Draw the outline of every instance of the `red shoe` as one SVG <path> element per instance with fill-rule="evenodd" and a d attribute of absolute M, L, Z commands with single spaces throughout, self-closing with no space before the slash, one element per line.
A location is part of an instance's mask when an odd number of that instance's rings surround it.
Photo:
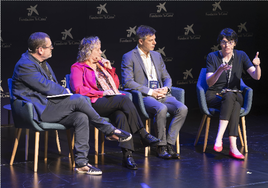
<path fill-rule="evenodd" d="M 223 143 L 221 143 L 221 146 L 216 146 L 215 144 L 213 149 L 217 152 L 221 152 L 223 149 L 223 145 L 222 147 Z"/>
<path fill-rule="evenodd" d="M 233 158 L 245 160 L 243 159 L 245 158 L 243 154 L 237 155 L 230 151 L 229 152 L 229 156 L 233 157 Z"/>

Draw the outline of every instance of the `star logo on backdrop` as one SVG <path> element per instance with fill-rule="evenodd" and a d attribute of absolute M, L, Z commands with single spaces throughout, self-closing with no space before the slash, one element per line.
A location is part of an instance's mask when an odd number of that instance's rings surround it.
<path fill-rule="evenodd" d="M 162 9 L 163 10 L 166 12 L 167 12 L 166 8 L 165 7 L 166 2 L 162 3 L 163 4 L 159 3 L 159 5 L 155 6 L 159 9 L 157 9 L 157 13 L 160 13 Z"/>
<path fill-rule="evenodd" d="M 158 52 L 164 56 L 166 56 L 165 52 L 164 51 L 165 47 L 161 48 L 158 48 L 157 52 Z"/>
<path fill-rule="evenodd" d="M 35 21 L 39 22 L 40 21 L 42 22 L 47 21 L 47 16 L 40 16 L 38 10 L 37 12 L 37 8 L 38 4 L 34 5 L 36 6 L 31 6 L 30 4 L 30 7 L 26 8 L 27 13 L 27 17 L 19 17 L 19 21 L 26 22 L 31 22 Z"/>
<path fill-rule="evenodd" d="M 0 91 L 3 92 L 4 92 L 4 91 L 2 87 L 3 86 L 0 86 Z M 1 79 L 0 84 L 2 83 L 2 81 Z"/>
<path fill-rule="evenodd" d="M 63 80 L 61 80 L 62 84 L 63 85 L 61 86 L 66 88 L 67 84 L 66 86 L 66 78 L 65 76 Z"/>
<path fill-rule="evenodd" d="M 119 41 L 120 43 L 124 43 L 135 42 L 136 41 L 135 37 L 130 37 L 133 35 L 131 34 L 136 35 L 136 31 L 135 31 L 137 26 L 133 26 L 135 27 L 128 27 L 130 28 L 126 30 L 127 32 L 127 37 L 125 38 L 120 38 Z"/>
<path fill-rule="evenodd" d="M 237 25 L 238 27 L 238 31 L 237 34 L 238 32 L 238 37 L 253 37 L 254 34 L 252 32 L 248 32 L 248 30 L 246 26 L 247 22 L 243 22 L 245 23 L 239 23 L 241 24 Z"/>
<path fill-rule="evenodd" d="M 74 40 L 72 33 L 71 35 L 72 28 L 68 29 L 69 30 L 65 29 L 63 29 L 65 30 L 61 32 L 62 35 L 61 40 L 58 40 L 54 41 L 54 46 L 61 46 L 74 45 L 78 45 L 80 44 L 80 40 Z M 70 38 L 72 39 L 69 39 Z M 68 39 L 70 40 L 67 40 Z"/>
<path fill-rule="evenodd" d="M 64 29 L 64 30 L 65 31 L 60 33 L 64 36 L 62 36 L 62 40 L 66 40 L 67 36 L 69 36 L 72 40 L 73 38 L 73 37 L 71 33 L 72 28 L 71 28 L 68 30 Z"/>
<path fill-rule="evenodd" d="M 105 58 L 103 59 L 107 59 L 107 58 L 105 54 L 106 50 L 107 49 L 103 50 L 102 55 L 101 53 L 101 57 Z"/>
<path fill-rule="evenodd" d="M 216 11 L 218 7 L 219 10 L 222 10 L 220 5 L 221 1 L 217 2 L 219 3 L 215 2 L 213 5 L 212 3 L 213 9 L 211 10 Z"/>
<path fill-rule="evenodd" d="M 162 57 L 164 62 L 166 63 L 171 62 L 173 61 L 173 57 L 166 57 L 166 53 L 164 51 L 165 47 L 161 48 L 157 48 L 159 49 L 155 51 L 158 52 L 162 55 L 164 56 Z"/>
<path fill-rule="evenodd" d="M 188 25 L 185 27 L 184 28 L 185 32 L 184 30 L 184 35 L 182 35 L 178 36 L 178 40 L 196 40 L 201 38 L 201 35 L 196 35 L 193 29 L 194 24 L 190 24 L 192 25 Z M 189 35 L 189 32 L 193 34 L 194 35 Z"/>
<path fill-rule="evenodd" d="M 97 14 L 101 14 L 102 10 L 103 11 L 106 13 L 108 13 L 107 9 L 105 7 L 107 3 L 106 3 L 103 5 L 99 4 L 101 5 L 97 7 L 98 11 L 97 10 Z"/>
<path fill-rule="evenodd" d="M 221 5 L 220 6 L 221 1 L 217 2 L 214 2 L 212 5 L 213 9 L 212 7 L 212 11 L 209 11 L 205 13 L 207 17 L 208 16 L 226 16 L 228 15 L 228 11 L 223 11 Z"/>
<path fill-rule="evenodd" d="M 189 75 L 192 79 L 193 77 L 192 72 L 191 74 L 192 69 L 189 70 L 185 70 L 187 71 L 183 72 L 184 76 L 183 78 L 185 81 L 188 77 Z"/>
<path fill-rule="evenodd" d="M 39 14 L 36 8 L 38 5 L 37 4 L 34 6 L 30 6 L 30 8 L 27 8 L 28 12 L 28 16 L 30 16 L 34 13 L 33 12 L 37 14 L 38 16 Z"/>
<path fill-rule="evenodd" d="M 132 27 L 134 28 L 130 27 L 128 28 L 130 29 L 125 30 L 129 33 L 127 33 L 127 37 L 131 37 L 132 33 L 133 34 L 135 35 L 136 33 L 135 28 L 136 30 L 136 26 Z"/>
<path fill-rule="evenodd" d="M 219 50 L 219 45 L 215 45 L 217 46 L 213 45 L 213 47 L 210 49 L 214 52 Z"/>
<path fill-rule="evenodd" d="M 193 28 L 192 28 L 194 24 L 190 25 L 192 26 L 187 25 L 187 27 L 184 27 L 185 31 L 185 35 L 188 35 L 190 30 L 193 35 L 194 33 L 194 32 Z"/>
<path fill-rule="evenodd" d="M 238 29 L 239 27 L 238 32 L 241 33 L 243 29 L 244 30 L 247 32 L 247 30 L 246 26 L 245 26 L 247 22 L 246 21 L 243 25 L 241 22 L 239 26 L 238 24 Z"/>
<path fill-rule="evenodd" d="M 160 3 L 156 5 L 157 9 L 156 12 L 158 13 L 150 13 L 149 16 L 151 18 L 170 18 L 174 16 L 174 13 L 170 12 L 167 12 L 167 10 L 165 6 L 166 4 L 166 2 L 162 3 Z M 161 13 L 162 12 L 164 13 Z"/>
<path fill-rule="evenodd" d="M 106 7 L 107 3 L 103 4 L 99 4 L 99 6 L 96 6 L 97 12 L 97 14 L 93 15 L 89 15 L 89 19 L 92 20 L 96 20 L 107 19 L 107 20 L 111 19 L 115 19 L 115 14 L 108 14 L 107 8 Z M 102 14 L 102 13 L 106 13 L 107 14 Z M 89 11 L 92 12 L 92 10 Z"/>

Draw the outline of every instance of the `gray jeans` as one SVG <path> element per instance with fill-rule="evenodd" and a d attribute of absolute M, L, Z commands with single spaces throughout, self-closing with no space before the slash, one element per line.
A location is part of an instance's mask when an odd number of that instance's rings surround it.
<path fill-rule="evenodd" d="M 84 96 L 78 94 L 74 94 L 73 96 L 53 99 L 49 99 L 46 107 L 44 111 L 41 116 L 42 121 L 47 122 L 51 122 L 58 123 L 62 124 L 67 127 L 74 127 L 75 133 L 75 159 L 77 167 L 81 167 L 88 163 L 88 158 L 87 158 L 89 150 L 89 130 L 90 132 L 89 125 L 91 124 L 105 134 L 111 133 L 115 128 L 114 126 L 103 119 L 99 115 L 92 107 L 88 102 Z"/>
<path fill-rule="evenodd" d="M 182 126 L 183 126 L 185 120 L 188 112 L 188 108 L 182 103 L 180 102 L 174 97 L 169 94 L 165 98 L 161 99 L 158 100 L 151 96 L 145 97 L 143 99 L 147 113 L 150 115 L 152 115 L 154 119 L 153 123 L 155 128 L 156 128 L 157 133 L 157 137 L 162 140 L 161 141 L 158 145 L 167 145 L 167 143 L 174 145 L 175 145 L 176 139 Z M 166 131 L 166 117 L 168 111 L 172 117 L 172 120 L 168 128 L 167 134 Z"/>

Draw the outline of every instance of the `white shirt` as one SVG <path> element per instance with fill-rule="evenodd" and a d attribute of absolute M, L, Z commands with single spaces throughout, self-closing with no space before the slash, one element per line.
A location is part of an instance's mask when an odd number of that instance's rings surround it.
<path fill-rule="evenodd" d="M 156 72 L 155 67 L 151 59 L 150 53 L 150 51 L 146 57 L 146 55 L 138 46 L 138 50 L 145 67 L 148 80 L 148 88 L 149 86 L 149 82 L 152 81 L 157 81 L 157 76 Z M 152 95 L 153 89 L 150 89 L 148 93 L 148 95 Z"/>

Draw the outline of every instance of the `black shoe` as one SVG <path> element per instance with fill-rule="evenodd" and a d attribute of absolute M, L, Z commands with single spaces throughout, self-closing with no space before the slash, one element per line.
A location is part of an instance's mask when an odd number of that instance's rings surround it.
<path fill-rule="evenodd" d="M 141 137 L 142 144 L 145 146 L 143 147 L 152 146 L 160 142 L 160 139 L 157 138 L 148 133 L 144 138 Z"/>
<path fill-rule="evenodd" d="M 168 144 L 167 145 L 167 152 L 171 155 L 173 159 L 180 159 L 180 155 L 174 151 L 174 149 L 172 145 Z"/>
<path fill-rule="evenodd" d="M 133 136 L 129 133 L 123 130 L 119 129 L 115 129 L 115 130 L 110 133 L 111 134 L 106 135 L 106 139 L 110 141 L 114 141 L 123 142 L 129 141 L 132 137 Z M 119 138 L 118 140 L 113 137 L 113 136 L 117 136 Z"/>
<path fill-rule="evenodd" d="M 172 157 L 167 151 L 167 146 L 158 146 L 157 151 L 158 157 L 160 158 L 167 159 L 171 159 Z"/>
<path fill-rule="evenodd" d="M 155 145 L 156 143 L 160 142 L 160 139 L 157 138 L 148 133 L 143 127 L 140 131 L 141 141 L 144 146 L 144 147 L 151 146 Z"/>
<path fill-rule="evenodd" d="M 132 170 L 136 170 L 138 169 L 137 165 L 134 160 L 133 157 L 134 156 L 128 155 L 127 156 L 123 156 L 122 165 L 123 166 L 127 168 Z"/>

